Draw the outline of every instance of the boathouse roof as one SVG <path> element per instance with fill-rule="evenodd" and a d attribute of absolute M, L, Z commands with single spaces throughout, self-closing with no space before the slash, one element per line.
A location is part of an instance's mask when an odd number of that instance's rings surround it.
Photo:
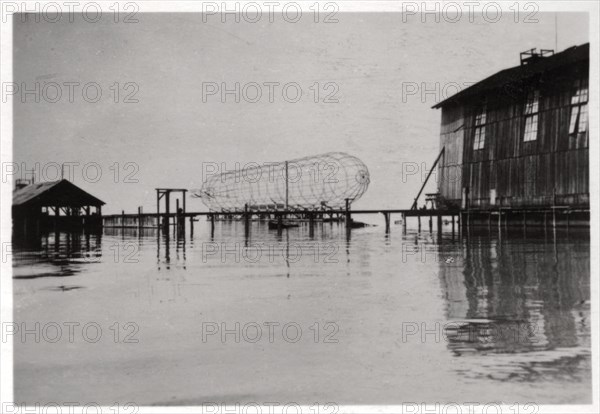
<path fill-rule="evenodd" d="M 467 88 L 440 102 L 432 107 L 436 109 L 446 106 L 450 104 L 463 102 L 476 97 L 484 95 L 491 91 L 504 93 L 506 95 L 514 95 L 519 92 L 519 85 L 524 85 L 543 74 L 565 66 L 571 66 L 576 63 L 589 62 L 589 43 L 571 47 L 561 52 L 549 56 L 533 55 L 531 59 L 522 59 L 521 65 L 503 70 Z"/>
<path fill-rule="evenodd" d="M 34 183 L 13 191 L 13 206 L 29 206 L 33 205 L 48 206 L 58 206 L 63 207 L 70 206 L 74 207 L 89 206 L 100 206 L 105 204 L 104 202 L 83 190 L 66 179 L 57 181 Z"/>

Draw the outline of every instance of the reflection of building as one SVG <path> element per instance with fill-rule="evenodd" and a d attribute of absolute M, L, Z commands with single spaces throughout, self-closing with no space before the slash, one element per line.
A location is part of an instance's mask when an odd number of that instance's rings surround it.
<path fill-rule="evenodd" d="M 32 183 L 19 180 L 13 194 L 13 204 L 12 209 L 14 230 L 33 230 L 57 226 L 64 227 L 92 227 L 101 226 L 101 207 L 105 203 L 65 179 L 59 181 Z"/>
<path fill-rule="evenodd" d="M 12 255 L 13 261 L 13 279 L 33 279 L 37 278 L 71 276 L 80 272 L 84 265 L 100 261 L 102 256 L 102 232 L 74 232 L 51 231 L 42 233 L 28 232 L 22 236 L 14 239 Z"/>
<path fill-rule="evenodd" d="M 576 239 L 572 233 L 569 240 L 554 242 L 551 237 L 547 240 L 511 236 L 491 241 L 487 232 L 480 237 L 471 237 L 461 246 L 460 259 L 452 263 L 440 262 L 440 280 L 444 296 L 447 300 L 447 320 L 455 323 L 448 335 L 448 347 L 456 353 L 487 351 L 498 353 L 523 352 L 582 346 L 582 340 L 589 332 L 589 299 L 590 261 L 589 238 Z M 452 245 L 448 246 L 440 245 L 442 249 L 457 249 Z M 447 251 L 453 255 L 460 253 Z"/>
<path fill-rule="evenodd" d="M 565 206 L 589 208 L 588 90 L 589 68 L 589 43 L 554 54 L 543 49 L 539 54 L 533 50 L 521 54 L 521 65 L 501 71 L 465 89 L 435 106 L 442 109 L 440 146 L 444 151 L 439 167 L 440 177 L 439 192 L 444 201 L 451 206 L 474 209 L 505 207 L 538 207 Z"/>

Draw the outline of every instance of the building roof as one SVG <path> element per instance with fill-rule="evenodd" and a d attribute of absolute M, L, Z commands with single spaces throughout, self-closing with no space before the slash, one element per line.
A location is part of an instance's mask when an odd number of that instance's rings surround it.
<path fill-rule="evenodd" d="M 13 191 L 13 206 L 34 205 L 61 206 L 61 207 L 68 206 L 76 207 L 87 206 L 100 206 L 106 203 L 93 196 L 65 179 L 57 181 L 35 183 Z"/>
<path fill-rule="evenodd" d="M 432 107 L 436 109 L 447 105 L 483 94 L 492 90 L 497 90 L 503 88 L 510 90 L 510 85 L 521 82 L 546 72 L 554 70 L 563 66 L 569 66 L 577 62 L 589 61 L 589 43 L 571 47 L 561 52 L 548 57 L 540 57 L 525 64 L 503 70 L 459 92 Z"/>

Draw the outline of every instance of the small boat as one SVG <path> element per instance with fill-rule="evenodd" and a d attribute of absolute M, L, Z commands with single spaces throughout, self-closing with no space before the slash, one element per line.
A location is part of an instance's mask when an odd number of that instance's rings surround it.
<path fill-rule="evenodd" d="M 351 220 L 350 224 L 350 228 L 359 228 L 370 227 L 370 225 L 366 223 L 356 221 L 352 220 Z"/>
<path fill-rule="evenodd" d="M 268 228 L 271 230 L 276 230 L 280 228 L 286 228 L 299 227 L 299 224 L 297 223 L 286 221 L 282 221 L 280 226 L 277 220 L 270 220 L 268 223 Z"/>

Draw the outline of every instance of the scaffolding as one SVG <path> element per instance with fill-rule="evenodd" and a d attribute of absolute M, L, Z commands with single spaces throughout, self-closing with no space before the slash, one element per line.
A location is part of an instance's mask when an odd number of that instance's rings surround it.
<path fill-rule="evenodd" d="M 246 167 L 211 176 L 205 180 L 201 189 L 191 191 L 192 195 L 200 198 L 210 211 L 219 212 L 243 211 L 247 208 L 251 211 L 259 211 L 328 210 L 345 208 L 346 200 L 353 202 L 364 194 L 370 182 L 368 169 L 364 163 L 356 157 L 340 152 L 332 152 L 324 154 L 275 163 L 259 165 L 255 163 Z"/>

